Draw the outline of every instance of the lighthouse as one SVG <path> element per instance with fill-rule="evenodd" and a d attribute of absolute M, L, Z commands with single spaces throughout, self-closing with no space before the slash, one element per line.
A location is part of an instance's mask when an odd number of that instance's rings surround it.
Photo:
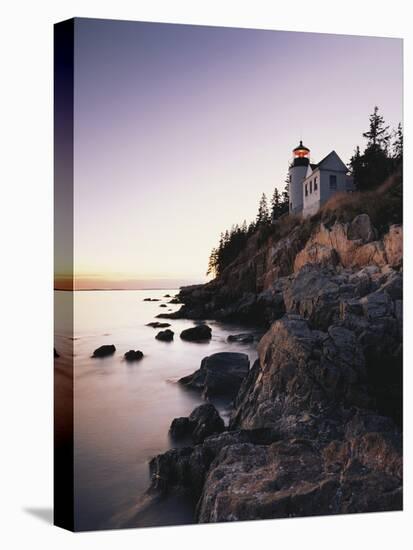
<path fill-rule="evenodd" d="M 300 214 L 303 210 L 303 181 L 305 180 L 310 162 L 310 150 L 300 141 L 299 145 L 293 149 L 293 159 L 290 165 L 289 172 L 289 195 L 290 199 L 289 210 L 290 214 Z"/>

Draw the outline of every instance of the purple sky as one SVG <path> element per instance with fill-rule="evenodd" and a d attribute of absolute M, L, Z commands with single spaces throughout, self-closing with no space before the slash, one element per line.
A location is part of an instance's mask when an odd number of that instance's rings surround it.
<path fill-rule="evenodd" d="M 235 223 L 254 218 L 261 192 L 271 195 L 275 185 L 282 191 L 292 149 L 302 137 L 315 162 L 334 149 L 347 163 L 356 144 L 364 145 L 360 134 L 367 129 L 369 115 L 376 103 L 389 124 L 395 127 L 402 117 L 402 40 L 394 39 L 130 22 L 76 19 L 75 39 L 75 271 L 83 286 L 134 285 L 134 279 L 168 287 L 172 278 L 175 283 L 204 280 L 209 251 L 217 242 L 220 232 Z"/>

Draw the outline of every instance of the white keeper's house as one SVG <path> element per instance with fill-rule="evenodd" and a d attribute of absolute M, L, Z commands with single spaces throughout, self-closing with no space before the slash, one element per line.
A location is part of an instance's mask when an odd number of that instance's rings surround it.
<path fill-rule="evenodd" d="M 289 193 L 290 199 L 289 210 L 290 214 L 301 214 L 305 217 L 315 214 L 324 203 L 333 195 L 338 192 L 350 192 L 354 190 L 353 178 L 348 173 L 348 168 L 334 150 L 322 159 L 317 165 L 310 162 L 310 150 L 301 143 L 293 150 L 293 159 L 290 165 L 289 172 Z"/>

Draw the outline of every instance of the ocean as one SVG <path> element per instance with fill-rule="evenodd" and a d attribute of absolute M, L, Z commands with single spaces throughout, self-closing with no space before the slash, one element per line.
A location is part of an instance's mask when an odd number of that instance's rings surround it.
<path fill-rule="evenodd" d="M 204 357 L 220 351 L 237 351 L 249 354 L 251 366 L 257 356 L 256 343 L 250 344 L 227 343 L 228 335 L 252 330 L 240 325 L 207 321 L 212 330 L 212 340 L 206 343 L 194 343 L 181 340 L 179 334 L 184 329 L 195 325 L 191 320 L 154 319 L 158 313 L 178 310 L 179 305 L 170 304 L 165 295 L 175 296 L 177 289 L 162 290 L 106 291 L 79 291 L 74 293 L 74 342 L 71 339 L 70 315 L 59 314 L 55 334 L 55 346 L 60 356 L 55 362 L 56 373 L 63 376 L 70 370 L 70 354 L 74 343 L 74 467 L 75 487 L 75 524 L 78 531 L 133 526 L 147 526 L 192 523 L 192 505 L 179 498 L 163 503 L 144 516 L 137 514 L 149 485 L 149 460 L 173 446 L 167 434 L 173 418 L 189 415 L 194 408 L 203 402 L 200 395 L 185 389 L 177 383 L 178 379 L 198 369 Z M 175 334 L 174 341 L 167 343 L 154 339 L 158 330 L 145 325 L 154 320 L 169 322 Z M 116 352 L 113 356 L 102 359 L 91 358 L 93 351 L 102 344 L 115 344 Z M 71 296 L 69 292 L 55 291 L 56 307 L 62 312 L 70 310 Z M 122 357 L 129 349 L 140 350 L 145 354 L 141 362 L 127 363 Z M 213 401 L 227 423 L 230 411 L 228 401 Z M 155 298 L 161 301 L 147 302 L 143 298 Z"/>

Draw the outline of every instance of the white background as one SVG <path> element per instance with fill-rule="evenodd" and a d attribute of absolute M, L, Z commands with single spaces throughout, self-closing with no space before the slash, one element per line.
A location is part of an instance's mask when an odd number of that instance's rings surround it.
<path fill-rule="evenodd" d="M 105 1 L 10 1 L 2 4 L 1 23 L 0 106 L 1 110 L 0 201 L 1 320 L 0 391 L 0 541 L 2 548 L 85 548 L 94 545 L 101 549 L 120 547 L 125 550 L 139 545 L 154 548 L 251 548 L 265 545 L 274 548 L 361 549 L 408 548 L 408 533 L 412 539 L 411 465 L 412 460 L 411 415 L 411 349 L 408 332 L 413 333 L 411 316 L 405 307 L 406 354 L 405 359 L 406 414 L 405 437 L 405 512 L 307 519 L 281 520 L 235 524 L 115 531 L 73 534 L 51 526 L 51 522 L 38 516 L 51 517 L 52 495 L 52 355 L 52 202 L 53 190 L 52 167 L 53 137 L 52 126 L 52 26 L 54 22 L 75 16 L 205 24 L 290 30 L 403 37 L 405 41 L 405 131 L 406 136 L 405 205 L 407 235 L 405 239 L 406 281 L 411 280 L 411 241 L 412 171 L 409 165 L 409 153 L 412 104 L 412 34 L 407 1 L 298 1 L 288 2 L 240 1 Z M 407 302 L 411 295 L 408 282 L 405 287 Z"/>

